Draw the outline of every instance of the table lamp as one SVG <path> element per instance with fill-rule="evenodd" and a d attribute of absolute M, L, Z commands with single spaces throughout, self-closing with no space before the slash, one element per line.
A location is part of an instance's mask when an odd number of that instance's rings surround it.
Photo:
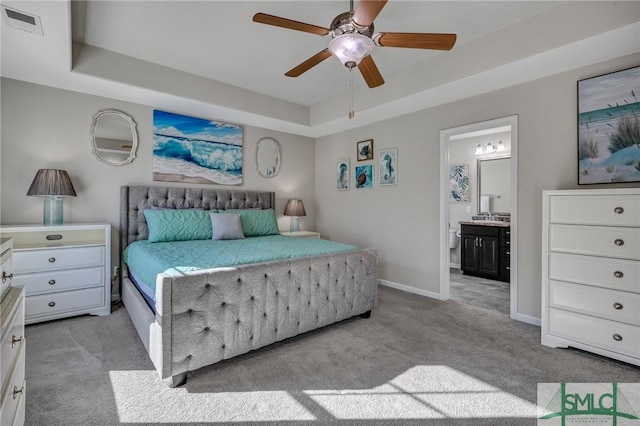
<path fill-rule="evenodd" d="M 68 174 L 65 170 L 47 169 L 39 169 L 27 193 L 27 196 L 37 196 L 44 197 L 43 220 L 43 225 L 58 225 L 63 223 L 63 197 L 77 196 Z"/>
<path fill-rule="evenodd" d="M 306 216 L 306 214 L 302 200 L 298 199 L 289 199 L 284 211 L 284 215 L 291 216 L 290 228 L 290 232 L 295 233 L 299 232 L 299 216 Z"/>

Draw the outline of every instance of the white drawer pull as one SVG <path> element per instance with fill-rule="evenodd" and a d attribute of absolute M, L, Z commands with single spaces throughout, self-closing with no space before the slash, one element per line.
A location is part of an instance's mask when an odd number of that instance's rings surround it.
<path fill-rule="evenodd" d="M 624 240 L 620 239 L 616 239 L 614 242 L 615 245 L 618 246 L 623 246 L 624 244 Z"/>
<path fill-rule="evenodd" d="M 624 276 L 623 272 L 619 271 L 615 271 L 613 275 L 617 278 L 622 278 Z"/>
<path fill-rule="evenodd" d="M 617 334 L 613 334 L 613 336 L 612 336 L 615 341 L 619 341 L 618 342 L 623 340 L 622 336 L 621 335 L 616 333 Z"/>
<path fill-rule="evenodd" d="M 5 271 L 3 271 L 2 274 L 2 281 L 3 283 L 7 281 L 7 280 L 11 280 L 13 278 L 13 274 L 12 273 L 7 275 Z"/>
<path fill-rule="evenodd" d="M 49 280 L 48 284 L 51 285 L 55 285 L 56 283 L 57 282 L 53 279 Z"/>
<path fill-rule="evenodd" d="M 13 393 L 13 397 L 14 401 L 16 399 L 18 394 L 22 394 L 24 390 L 24 387 L 21 387 L 19 390 L 16 385 L 15 387 L 14 385 Z"/>
<path fill-rule="evenodd" d="M 49 302 L 48 305 L 50 307 L 55 307 L 56 303 L 54 302 Z"/>
<path fill-rule="evenodd" d="M 621 303 L 617 302 L 613 303 L 613 305 L 614 309 L 618 310 L 622 310 L 623 309 L 623 305 Z"/>
<path fill-rule="evenodd" d="M 56 261 L 55 257 L 52 257 L 48 259 L 49 263 L 54 263 Z"/>
<path fill-rule="evenodd" d="M 614 211 L 616 214 L 620 214 L 624 213 L 624 208 L 622 207 L 616 207 L 614 210 Z"/>
<path fill-rule="evenodd" d="M 24 337 L 22 335 L 20 338 L 16 338 L 16 336 L 14 335 L 12 336 L 11 347 L 14 348 L 15 348 L 16 344 L 20 343 L 23 341 Z"/>

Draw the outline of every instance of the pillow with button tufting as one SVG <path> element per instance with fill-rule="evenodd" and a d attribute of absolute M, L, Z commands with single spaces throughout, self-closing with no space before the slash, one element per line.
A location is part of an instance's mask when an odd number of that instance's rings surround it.
<path fill-rule="evenodd" d="M 149 232 L 148 242 L 155 242 L 180 241 L 210 239 L 212 235 L 211 223 L 208 212 L 204 210 L 194 209 L 145 209 L 143 212 L 146 220 Z"/>
<path fill-rule="evenodd" d="M 242 226 L 242 229 L 245 237 L 252 237 L 272 235 L 280 235 L 274 209 L 239 209 L 237 210 L 220 210 L 220 214 L 239 214 Z"/>
<path fill-rule="evenodd" d="M 212 229 L 212 239 L 215 240 L 244 239 L 245 237 L 243 231 L 239 214 L 228 214 L 210 213 L 210 218 Z"/>

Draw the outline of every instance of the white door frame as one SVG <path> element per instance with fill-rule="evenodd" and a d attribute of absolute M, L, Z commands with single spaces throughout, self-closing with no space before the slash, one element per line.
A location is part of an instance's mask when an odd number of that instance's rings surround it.
<path fill-rule="evenodd" d="M 450 260 L 449 235 L 449 170 L 450 166 L 449 149 L 451 138 L 458 135 L 476 132 L 480 132 L 499 127 L 509 126 L 511 134 L 511 203 L 510 286 L 510 318 L 518 320 L 517 265 L 518 230 L 517 199 L 517 192 L 518 125 L 518 115 L 505 117 L 466 125 L 449 129 L 441 130 L 440 137 L 441 168 L 440 173 L 440 293 L 440 300 L 448 300 L 450 296 L 450 274 L 449 270 Z"/>

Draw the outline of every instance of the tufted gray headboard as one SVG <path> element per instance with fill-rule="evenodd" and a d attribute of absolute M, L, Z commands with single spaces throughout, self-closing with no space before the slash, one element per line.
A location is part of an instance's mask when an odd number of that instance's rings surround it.
<path fill-rule="evenodd" d="M 143 211 L 148 208 L 157 207 L 178 209 L 193 208 L 199 208 L 207 210 L 214 209 L 271 208 L 275 209 L 275 193 L 266 191 L 223 190 L 219 189 L 165 187 L 159 186 L 122 186 L 120 193 L 120 249 L 121 253 L 131 242 L 148 238 L 148 230 Z"/>

